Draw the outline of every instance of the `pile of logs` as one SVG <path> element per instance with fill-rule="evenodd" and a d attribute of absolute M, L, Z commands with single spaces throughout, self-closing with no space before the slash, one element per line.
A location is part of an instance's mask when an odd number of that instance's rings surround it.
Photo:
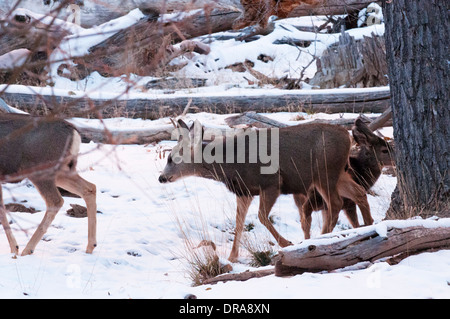
<path fill-rule="evenodd" d="M 200 54 L 209 54 L 209 46 L 191 39 L 195 37 L 231 29 L 239 21 L 245 20 L 245 25 L 260 23 L 260 18 L 250 18 L 254 5 L 264 3 L 269 11 L 282 17 L 329 13 L 334 14 L 355 12 L 371 2 L 367 0 L 332 0 L 284 1 L 242 0 L 243 13 L 235 7 L 227 4 L 236 4 L 238 0 L 228 0 L 225 5 L 212 0 L 195 1 L 187 0 L 172 0 L 168 1 L 125 1 L 121 14 L 126 14 L 131 2 L 135 2 L 144 14 L 145 18 L 93 45 L 84 56 L 79 56 L 59 65 L 58 75 L 74 80 L 79 80 L 96 71 L 105 76 L 119 76 L 132 73 L 140 75 L 168 75 L 174 66 L 167 64 L 179 55 L 189 56 L 193 52 Z M 209 111 L 218 113 L 296 111 L 319 112 L 382 112 L 389 107 L 389 91 L 385 90 L 340 94 L 295 94 L 255 96 L 238 96 L 192 97 L 191 112 Z M 63 20 L 41 19 L 36 15 L 28 14 L 26 10 L 16 11 L 8 16 L 8 25 L 0 29 L 0 62 L 2 55 L 20 50 L 27 52 L 27 65 L 13 70 L 0 70 L 0 82 L 9 83 L 33 84 L 40 86 L 48 84 L 47 70 L 51 53 L 67 35 L 75 36 L 81 27 Z M 117 110 L 124 110 L 126 114 L 150 119 L 181 114 L 190 97 L 155 99 L 102 100 L 87 97 L 65 96 L 13 93 L 4 90 L 0 95 L 7 103 L 34 114 L 47 114 L 51 112 L 62 112 L 62 115 L 106 117 L 117 115 Z M 373 50 L 382 48 L 382 39 L 368 37 L 360 50 L 364 60 L 363 71 L 346 72 L 352 76 L 347 86 L 362 86 L 382 85 L 386 79 L 381 58 L 375 59 Z M 204 84 L 204 79 L 171 79 L 164 83 L 149 83 L 145 89 L 174 85 L 193 87 Z M 319 72 L 314 81 L 328 83 L 321 74 L 334 59 L 324 57 L 320 63 Z M 336 87 L 342 85 L 339 75 L 333 73 L 333 85 L 317 84 L 322 87 Z M 83 16 L 96 1 L 82 1 Z M 168 19 L 165 14 L 163 19 L 159 12 L 177 11 L 176 18 Z M 105 13 L 96 7 L 100 15 L 98 23 L 103 22 L 104 17 L 113 18 L 112 13 Z M 353 65 L 361 66 L 361 57 L 351 56 Z M 2 10 L 4 18 L 11 12 L 3 11 L 11 7 L 5 3 Z M 181 11 L 187 8 L 199 9 L 186 14 Z M 74 1 L 58 1 L 53 4 L 58 6 Z M 349 42 L 352 49 L 353 40 L 343 37 L 343 43 Z M 31 1 L 23 0 L 19 4 L 27 5 Z M 91 26 L 81 19 L 83 27 Z M 247 67 L 248 72 L 252 71 L 251 67 Z M 75 1 L 77 5 L 81 5 L 80 1 Z M 348 50 L 347 44 L 341 44 Z"/>
<path fill-rule="evenodd" d="M 57 17 L 44 20 L 38 15 L 27 14 L 26 11 L 6 11 L 17 8 L 7 1 L 0 0 L 0 5 L 3 9 L 0 15 L 9 23 L 0 30 L 0 57 L 4 54 L 19 49 L 28 49 L 32 69 L 26 71 L 36 74 L 37 85 L 45 83 L 46 78 L 42 74 L 52 52 L 65 37 L 74 33 L 78 26 L 64 20 L 68 18 L 67 5 L 81 7 L 81 23 L 83 27 L 90 27 L 125 14 L 137 6 L 146 16 L 136 23 L 114 34 L 103 41 L 92 46 L 86 56 L 74 57 L 72 63 L 65 63 L 58 69 L 59 74 L 74 80 L 82 79 L 95 70 L 105 76 L 119 76 L 124 74 L 153 75 L 172 70 L 164 67 L 177 56 L 193 52 L 208 54 L 210 49 L 204 44 L 191 41 L 175 47 L 175 44 L 200 36 L 255 24 L 266 26 L 270 15 L 276 15 L 280 18 L 291 16 L 303 16 L 315 13 L 340 14 L 354 12 L 362 8 L 372 1 L 364 0 L 326 0 L 284 0 L 280 1 L 266 0 L 241 0 L 240 4 L 243 9 L 243 13 L 235 6 L 229 4 L 237 4 L 238 0 L 229 0 L 221 3 L 211 0 L 193 1 L 189 0 L 127 1 L 116 4 L 114 1 L 107 6 L 101 6 L 95 1 L 78 1 L 66 0 L 56 2 L 50 6 L 44 1 L 32 6 L 29 0 L 19 0 L 17 7 L 31 8 L 37 12 Z M 23 76 L 23 71 L 3 76 L 3 83 L 14 83 Z M 163 18 L 161 14 L 167 12 L 179 12 L 178 16 L 174 19 Z M 98 19 L 93 23 L 93 12 L 98 15 Z M 193 9 L 198 9 L 190 14 L 182 14 Z M 258 34 L 264 34 L 264 26 Z"/>
<path fill-rule="evenodd" d="M 191 14 L 182 15 L 180 11 L 180 17 L 172 19 L 161 19 L 158 11 L 145 10 L 145 18 L 132 25 L 117 32 L 103 41 L 92 46 L 85 56 L 74 57 L 73 61 L 76 65 L 76 69 L 68 67 L 69 63 L 63 65 L 58 73 L 74 80 L 81 79 L 94 71 L 106 76 L 117 76 L 133 73 L 140 75 L 152 75 L 174 58 L 188 52 L 197 52 L 201 54 L 209 54 L 209 48 L 202 44 L 187 40 L 205 34 L 229 30 L 234 20 L 240 15 L 240 11 L 233 7 L 216 6 L 212 7 L 208 6 Z M 39 16 L 25 10 L 16 10 L 9 19 L 7 27 L 0 30 L 0 56 L 9 52 L 19 49 L 28 49 L 31 56 L 37 56 L 41 58 L 40 70 L 48 63 L 47 59 L 65 36 L 73 34 L 77 29 L 73 24 L 59 20 L 41 20 Z M 174 43 L 181 43 L 178 48 L 174 48 Z M 14 78 L 9 83 L 15 83 Z"/>

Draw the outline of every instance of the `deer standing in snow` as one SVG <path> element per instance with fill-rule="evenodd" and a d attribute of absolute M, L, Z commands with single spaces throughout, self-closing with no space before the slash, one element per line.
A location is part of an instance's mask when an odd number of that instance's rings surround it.
<path fill-rule="evenodd" d="M 357 118 L 352 129 L 352 134 L 355 141 L 359 147 L 356 152 L 352 153 L 349 158 L 349 166 L 348 171 L 353 180 L 364 188 L 367 192 L 375 183 L 378 179 L 384 166 L 395 166 L 393 146 L 383 139 L 375 135 L 363 121 Z M 323 220 L 327 219 L 328 214 L 324 200 L 314 189 L 310 189 L 307 196 L 294 196 L 295 202 L 299 209 L 301 216 L 301 223 L 306 239 L 310 239 L 311 217 L 312 211 L 317 211 L 322 210 Z M 348 198 L 343 198 L 343 203 L 342 208 L 354 229 L 359 226 L 355 202 Z M 336 225 L 337 219 L 330 225 L 323 225 L 322 233 L 331 232 Z M 325 229 L 325 226 L 331 228 Z"/>
<path fill-rule="evenodd" d="M 342 197 L 353 199 L 360 209 L 367 225 L 373 223 L 365 189 L 356 183 L 345 170 L 348 161 L 351 143 L 350 136 L 346 129 L 336 125 L 322 124 L 307 124 L 277 129 L 264 129 L 243 131 L 237 134 L 223 138 L 216 138 L 210 142 L 204 142 L 203 137 L 206 132 L 198 121 L 190 128 L 180 119 L 177 126 L 180 133 L 178 143 L 169 156 L 165 167 L 159 178 L 160 183 L 173 182 L 183 177 L 198 176 L 223 182 L 228 189 L 236 195 L 237 203 L 235 238 L 229 260 L 236 261 L 239 253 L 239 245 L 246 215 L 253 197 L 259 195 L 260 199 L 258 218 L 274 237 L 282 248 L 292 244 L 279 234 L 268 218 L 273 205 L 280 194 L 307 195 L 309 190 L 314 188 L 321 194 L 329 209 L 324 229 L 328 231 L 337 219 L 342 203 Z"/>
<path fill-rule="evenodd" d="M 8 222 L 3 201 L 1 183 L 10 182 L 18 182 L 27 178 L 33 183 L 46 203 L 46 212 L 42 220 L 23 251 L 22 255 L 32 254 L 36 246 L 46 232 L 63 203 L 63 199 L 56 187 L 60 187 L 82 197 L 87 204 L 88 226 L 88 243 L 86 252 L 91 254 L 96 246 L 96 186 L 80 177 L 76 171 L 77 158 L 81 141 L 80 133 L 69 123 L 62 120 L 18 114 L 0 114 L 0 220 L 9 242 L 12 253 L 18 254 L 19 248 Z"/>

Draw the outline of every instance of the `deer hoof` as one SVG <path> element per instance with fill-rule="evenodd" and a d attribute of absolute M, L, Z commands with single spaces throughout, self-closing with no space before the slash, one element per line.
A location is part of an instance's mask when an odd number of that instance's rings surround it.
<path fill-rule="evenodd" d="M 14 246 L 16 247 L 11 248 L 11 253 L 15 255 L 16 257 L 19 253 L 19 246 Z"/>
<path fill-rule="evenodd" d="M 88 245 L 86 249 L 86 253 L 91 254 L 92 254 L 93 251 L 97 245 L 98 244 L 94 244 L 92 245 Z"/>
<path fill-rule="evenodd" d="M 21 256 L 24 256 L 33 254 L 34 250 L 29 249 L 25 249 L 22 253 Z"/>
<path fill-rule="evenodd" d="M 285 240 L 280 240 L 279 244 L 282 248 L 293 245 L 293 243 L 289 241 L 284 239 Z"/>

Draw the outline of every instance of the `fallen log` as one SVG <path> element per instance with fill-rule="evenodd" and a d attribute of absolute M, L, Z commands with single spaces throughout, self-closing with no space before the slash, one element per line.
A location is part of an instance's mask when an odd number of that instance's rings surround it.
<path fill-rule="evenodd" d="M 384 111 L 382 115 L 381 115 L 375 120 L 369 124 L 369 129 L 371 129 L 373 131 L 385 126 L 392 126 L 392 110 L 390 105 L 389 108 Z"/>
<path fill-rule="evenodd" d="M 76 59 L 81 74 L 86 75 L 96 71 L 105 76 L 119 76 L 123 74 L 153 75 L 173 59 L 187 50 L 177 51 L 171 44 L 178 43 L 184 40 L 203 35 L 227 30 L 231 28 L 232 21 L 240 15 L 240 11 L 235 8 L 216 6 L 180 15 L 178 19 L 166 20 L 162 18 L 156 19 L 144 19 L 131 26 L 120 31 L 89 49 L 89 54 Z"/>
<path fill-rule="evenodd" d="M 279 128 L 288 126 L 288 125 L 272 119 L 252 111 L 246 112 L 226 118 L 225 121 L 227 125 L 233 128 L 244 128 L 248 127 L 265 128 L 277 127 Z M 360 117 L 365 123 L 369 124 L 369 128 L 373 131 L 379 128 L 387 126 L 392 126 L 392 122 L 387 119 L 385 113 L 379 116 L 370 116 L 360 115 Z M 312 121 L 308 121 L 308 123 L 325 123 L 343 126 L 350 130 L 354 124 L 355 119 L 342 118 L 329 120 L 321 119 L 316 119 Z M 299 124 L 303 124 L 301 121 Z"/>
<path fill-rule="evenodd" d="M 225 274 L 221 275 L 211 278 L 209 278 L 203 281 L 202 282 L 203 285 L 208 284 L 215 284 L 219 282 L 238 281 L 246 281 L 253 278 L 259 278 L 271 275 L 275 273 L 275 272 L 274 268 L 268 268 L 270 269 L 266 269 L 254 271 L 247 271 L 240 273 Z"/>
<path fill-rule="evenodd" d="M 154 0 L 150 1 L 146 0 L 112 0 L 108 1 L 88 0 L 65 0 L 55 1 L 33 0 L 18 0 L 14 1 L 8 0 L 0 0 L 0 18 L 2 18 L 2 11 L 6 14 L 16 7 L 25 8 L 32 8 L 34 12 L 41 14 L 50 15 L 65 20 L 69 18 L 68 3 L 74 3 L 79 5 L 80 13 L 80 25 L 85 28 L 90 28 L 101 24 L 124 15 L 137 7 L 144 12 L 148 10 L 155 10 L 163 13 L 180 12 L 204 8 L 205 6 L 218 4 L 216 0 Z M 236 5 L 238 1 L 231 0 L 219 1 L 223 5 Z"/>
<path fill-rule="evenodd" d="M 38 65 L 41 70 L 46 63 L 47 57 L 57 60 L 58 74 L 74 80 L 82 79 L 94 71 L 106 76 L 118 76 L 125 74 L 134 73 L 140 75 L 150 75 L 176 57 L 193 51 L 202 54 L 208 54 L 210 49 L 207 45 L 184 40 L 203 35 L 227 30 L 231 28 L 232 23 L 241 13 L 238 9 L 228 6 L 216 5 L 203 6 L 202 9 L 170 15 L 160 15 L 159 11 L 144 10 L 144 17 L 132 25 L 119 30 L 109 30 L 104 34 L 98 29 L 91 29 L 102 35 L 103 41 L 92 44 L 87 55 L 80 56 L 77 50 L 73 51 L 74 57 L 70 48 L 78 46 L 73 41 L 77 42 L 84 37 L 91 37 L 91 35 L 86 36 L 86 30 L 73 23 L 69 23 L 63 20 L 49 18 L 45 19 L 40 15 L 26 9 L 18 9 L 12 12 L 8 20 L 9 24 L 0 31 L 0 55 L 21 48 L 26 48 L 34 54 L 41 53 L 43 57 Z M 69 62 L 61 61 L 61 56 L 68 60 L 72 60 L 77 66 L 72 66 Z M 176 48 L 173 44 L 181 42 L 185 43 Z M 55 47 L 57 53 L 54 57 L 51 53 Z M 122 18 L 126 25 L 131 23 Z"/>
<path fill-rule="evenodd" d="M 334 238 L 327 237 L 319 239 L 306 240 L 300 245 L 283 249 L 279 252 L 280 258 L 275 267 L 275 276 L 284 276 L 312 272 L 329 271 L 350 266 L 363 261 L 373 262 L 382 258 L 402 254 L 407 256 L 431 249 L 450 249 L 450 223 L 440 225 L 436 222 L 436 227 L 429 227 L 424 225 L 408 226 L 408 221 L 400 221 L 390 222 L 386 221 L 375 225 L 331 235 L 340 237 Z M 394 226 L 400 224 L 405 227 Z"/>
<path fill-rule="evenodd" d="M 226 118 L 225 121 L 227 125 L 233 128 L 243 126 L 247 127 L 268 128 L 277 127 L 279 128 L 284 127 L 289 126 L 278 121 L 273 120 L 265 116 L 259 114 L 253 111 L 249 112 L 244 112 L 244 113 Z"/>
<path fill-rule="evenodd" d="M 0 95 L 8 104 L 34 115 L 59 114 L 66 117 L 83 117 L 87 116 L 107 118 L 116 117 L 121 114 L 134 118 L 155 119 L 170 116 L 177 116 L 182 114 L 188 102 L 192 99 L 189 110 L 193 112 L 208 112 L 220 114 L 240 113 L 250 111 L 261 113 L 277 112 L 340 113 L 348 112 L 353 113 L 362 113 L 367 112 L 382 113 L 389 107 L 390 99 L 390 93 L 388 88 L 384 89 L 346 90 L 338 90 L 289 91 L 285 93 L 265 95 L 241 95 L 219 95 L 207 96 L 194 94 L 180 97 L 167 97 L 167 95 L 145 98 L 130 98 L 126 99 L 116 98 L 89 98 L 81 92 L 75 92 L 69 96 L 66 91 L 63 95 L 57 95 L 49 91 L 42 91 L 38 94 L 31 94 L 9 90 L 3 91 Z M 40 88 L 34 90 L 39 93 Z"/>
<path fill-rule="evenodd" d="M 305 16 L 314 15 L 341 15 L 356 12 L 368 6 L 374 0 L 276 0 L 263 1 L 259 0 L 240 0 L 245 12 L 243 16 L 236 20 L 233 26 L 234 29 L 240 29 L 251 25 L 260 24 L 264 29 L 270 16 L 274 15 L 280 18 Z"/>
<path fill-rule="evenodd" d="M 319 0 L 319 4 L 314 4 L 302 3 L 294 8 L 288 15 L 290 17 L 295 17 L 313 15 L 338 15 L 354 13 L 366 7 L 373 2 L 381 4 L 381 1 L 365 0 Z"/>
<path fill-rule="evenodd" d="M 168 125 L 158 126 L 152 128 L 135 130 L 130 129 L 128 130 L 110 130 L 106 128 L 95 128 L 77 125 L 75 124 L 82 138 L 83 142 L 88 142 L 92 141 L 96 143 L 113 144 L 148 144 L 158 142 L 162 140 L 170 140 L 172 132 L 174 128 L 172 124 Z"/>

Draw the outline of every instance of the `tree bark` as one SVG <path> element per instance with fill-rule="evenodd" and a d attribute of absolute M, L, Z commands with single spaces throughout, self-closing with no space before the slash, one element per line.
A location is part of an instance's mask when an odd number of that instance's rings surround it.
<path fill-rule="evenodd" d="M 391 207 L 385 218 L 403 218 L 425 211 L 433 213 L 440 210 L 446 216 L 450 216 L 450 183 L 449 164 L 450 118 L 449 114 L 450 66 L 448 62 L 449 35 L 448 13 L 450 9 L 450 3 L 446 0 L 395 0 L 385 4 L 386 33 L 385 34 L 391 96 L 394 136 L 396 143 L 396 161 L 398 176 L 398 183 L 392 197 Z"/>

